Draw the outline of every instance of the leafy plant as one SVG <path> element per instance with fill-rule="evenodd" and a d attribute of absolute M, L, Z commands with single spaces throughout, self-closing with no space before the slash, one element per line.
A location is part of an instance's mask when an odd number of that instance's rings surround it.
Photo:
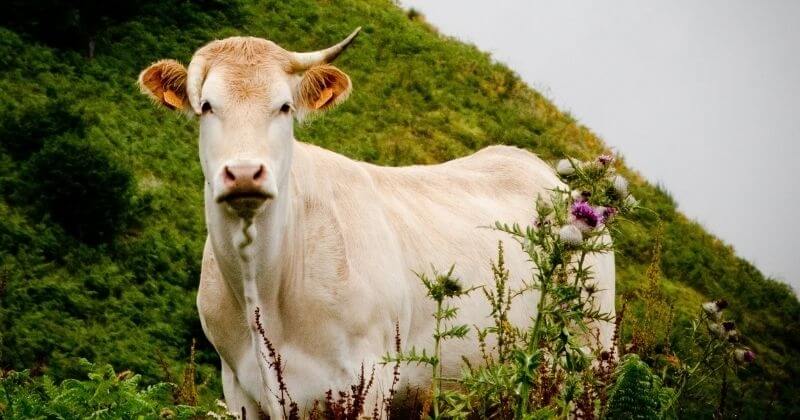
<path fill-rule="evenodd" d="M 607 419 L 653 419 L 666 417 L 666 411 L 675 397 L 675 391 L 663 385 L 660 377 L 652 372 L 647 364 L 642 361 L 635 353 L 624 356 L 614 374 L 614 385 L 610 388 L 607 415 Z"/>
<path fill-rule="evenodd" d="M 213 408 L 184 405 L 173 405 L 170 400 L 170 391 L 175 385 L 167 383 L 160 383 L 144 387 L 140 384 L 142 377 L 127 371 L 116 373 L 110 365 L 94 365 L 82 359 L 81 366 L 88 371 L 88 380 L 67 379 L 57 384 L 50 377 L 32 378 L 29 371 L 15 372 L 5 372 L 0 379 L 0 416 L 7 419 L 56 418 L 93 418 L 108 419 L 131 418 L 180 418 L 185 419 L 208 415 L 223 416 L 219 411 L 220 407 Z"/>
<path fill-rule="evenodd" d="M 458 308 L 447 303 L 448 300 L 466 295 L 474 289 L 464 290 L 458 280 L 453 275 L 453 266 L 447 272 L 442 274 L 433 269 L 433 279 L 422 273 L 416 273 L 425 287 L 428 295 L 436 304 L 436 309 L 433 314 L 435 325 L 433 334 L 434 346 L 433 354 L 428 354 L 424 348 L 420 351 L 413 347 L 406 351 L 399 351 L 394 354 L 386 354 L 382 363 L 407 363 L 424 364 L 430 366 L 432 379 L 431 392 L 432 419 L 448 418 L 456 416 L 463 407 L 457 401 L 457 395 L 448 393 L 442 386 L 443 382 L 454 380 L 443 376 L 441 346 L 443 341 L 451 339 L 463 339 L 469 333 L 469 326 L 462 324 L 452 324 L 451 322 L 457 318 Z M 448 410 L 443 410 L 443 400 L 449 400 L 452 407 Z"/>

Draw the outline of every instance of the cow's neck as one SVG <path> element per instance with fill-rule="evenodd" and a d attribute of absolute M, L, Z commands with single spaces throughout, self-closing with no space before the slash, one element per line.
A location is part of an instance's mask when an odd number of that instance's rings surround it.
<path fill-rule="evenodd" d="M 277 196 L 268 202 L 265 207 L 250 220 L 246 220 L 232 214 L 228 211 L 209 200 L 210 194 L 206 192 L 206 203 L 209 220 L 209 231 L 217 260 L 224 277 L 242 307 L 247 313 L 246 318 L 252 320 L 256 306 L 262 314 L 262 323 L 269 322 L 270 337 L 280 337 L 283 326 L 280 323 L 280 296 L 289 278 L 298 270 L 293 270 L 298 248 L 303 249 L 296 228 L 295 198 L 296 187 L 288 167 L 292 164 L 290 155 L 286 165 L 287 169 L 279 184 Z"/>

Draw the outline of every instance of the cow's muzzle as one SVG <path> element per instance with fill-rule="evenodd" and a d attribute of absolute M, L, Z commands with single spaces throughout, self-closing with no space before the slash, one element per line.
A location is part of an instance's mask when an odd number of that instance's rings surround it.
<path fill-rule="evenodd" d="M 217 203 L 226 203 L 236 210 L 256 210 L 266 201 L 273 198 L 273 194 L 269 192 L 266 186 L 267 175 L 267 168 L 263 165 L 227 165 L 223 168 L 222 175 L 223 192 L 216 198 Z"/>

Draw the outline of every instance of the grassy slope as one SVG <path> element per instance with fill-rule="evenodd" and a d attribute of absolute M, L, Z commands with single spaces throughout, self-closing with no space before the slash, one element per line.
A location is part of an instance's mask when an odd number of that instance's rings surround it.
<path fill-rule="evenodd" d="M 502 143 L 528 148 L 548 160 L 568 155 L 586 159 L 605 150 L 601 140 L 520 81 L 514 73 L 474 48 L 441 36 L 422 22 L 411 20 L 388 1 L 336 2 L 303 0 L 290 2 L 263 1 L 244 6 L 247 17 L 235 26 L 226 21 L 199 16 L 180 28 L 151 19 L 139 19 L 106 31 L 98 41 L 97 57 L 89 63 L 74 53 L 53 50 L 24 41 L 9 31 L 0 31 L 0 114 L 13 119 L 27 109 L 64 97 L 87 123 L 86 141 L 111 152 L 135 172 L 140 194 L 151 201 L 141 223 L 110 246 L 88 247 L 66 237 L 52 223 L 32 219 L 25 203 L 15 200 L 14 184 L 25 163 L 0 151 L 0 256 L 6 286 L 0 295 L 0 366 L 20 368 L 38 365 L 59 377 L 74 375 L 74 355 L 113 363 L 116 367 L 133 369 L 154 380 L 162 377 L 155 355 L 159 351 L 172 364 L 186 357 L 191 337 L 202 338 L 193 303 L 204 233 L 201 190 L 202 178 L 196 156 L 196 123 L 152 107 L 133 85 L 137 72 L 153 60 L 169 56 L 187 62 L 192 52 L 210 39 L 239 34 L 262 36 L 294 50 L 314 49 L 331 44 L 360 24 L 365 29 L 353 47 L 336 62 L 354 81 L 354 94 L 342 107 L 297 129 L 296 137 L 362 160 L 389 165 L 438 162 L 462 156 L 489 144 Z M 695 312 L 698 302 L 717 297 L 728 298 L 738 324 L 760 356 L 759 364 L 743 375 L 751 415 L 763 414 L 769 399 L 781 399 L 776 410 L 796 413 L 800 351 L 800 305 L 787 287 L 767 279 L 751 265 L 737 257 L 733 250 L 678 213 L 670 196 L 629 171 L 635 195 L 664 220 L 663 286 L 675 305 L 679 322 Z M 632 300 L 643 285 L 657 227 L 656 218 L 644 215 L 641 225 L 626 225 L 618 236 L 618 289 Z M 200 353 L 200 373 L 208 393 L 218 392 L 214 353 L 205 344 Z M 680 325 L 675 331 L 675 345 L 680 346 Z"/>

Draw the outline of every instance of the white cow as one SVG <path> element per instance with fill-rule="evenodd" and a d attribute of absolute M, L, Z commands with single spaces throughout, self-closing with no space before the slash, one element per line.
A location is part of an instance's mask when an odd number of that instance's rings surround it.
<path fill-rule="evenodd" d="M 498 241 L 510 239 L 505 235 L 483 227 L 498 221 L 528 224 L 534 214 L 534 198 L 561 184 L 551 168 L 531 152 L 498 145 L 441 165 L 392 168 L 361 162 L 293 139 L 293 117 L 328 109 L 344 100 L 352 89 L 349 76 L 329 64 L 356 36 L 358 29 L 339 44 L 324 50 L 307 53 L 290 52 L 263 38 L 235 37 L 209 43 L 195 53 L 187 69 L 174 60 L 162 60 L 146 68 L 138 77 L 142 90 L 161 105 L 198 116 L 200 128 L 199 155 L 205 179 L 205 211 L 208 231 L 197 303 L 204 331 L 221 356 L 224 396 L 232 412 L 253 414 L 262 411 L 274 418 L 281 418 L 275 376 L 263 358 L 264 346 L 254 327 L 254 312 L 259 307 L 266 333 L 285 362 L 285 380 L 293 399 L 304 409 L 328 390 L 345 390 L 354 382 L 361 365 L 377 367 L 372 401 L 386 391 L 392 382 L 391 367 L 380 367 L 379 360 L 394 349 L 396 322 L 404 347 L 432 347 L 433 306 L 415 272 L 431 272 L 431 267 L 446 269 L 455 263 L 455 273 L 467 288 L 491 281 L 490 261 L 495 257 Z M 614 313 L 614 258 L 609 254 L 591 260 L 600 288 L 601 310 Z M 490 322 L 489 307 L 479 292 L 460 301 L 460 323 L 483 326 Z M 443 362 L 446 372 L 457 373 L 461 355 L 479 361 L 475 338 L 445 343 Z M 530 276 L 532 267 L 518 247 L 509 244 L 505 258 L 515 284 Z M 412 366 L 401 369 L 402 387 L 427 387 L 431 381 L 427 370 Z M 521 326 L 529 321 L 538 297 L 534 294 L 516 304 L 510 319 Z M 613 326 L 605 323 L 599 327 L 602 344 L 610 347 Z"/>

